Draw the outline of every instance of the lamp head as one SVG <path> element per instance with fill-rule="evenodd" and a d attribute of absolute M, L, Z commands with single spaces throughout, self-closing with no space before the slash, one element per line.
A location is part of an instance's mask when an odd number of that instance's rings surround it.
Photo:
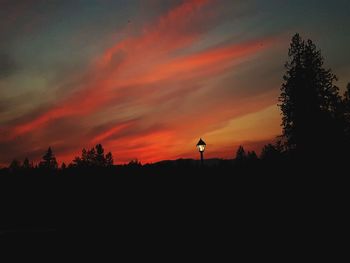
<path fill-rule="evenodd" d="M 206 143 L 201 139 L 200 139 L 197 144 L 197 149 L 198 147 L 199 152 L 204 152 L 206 145 Z"/>

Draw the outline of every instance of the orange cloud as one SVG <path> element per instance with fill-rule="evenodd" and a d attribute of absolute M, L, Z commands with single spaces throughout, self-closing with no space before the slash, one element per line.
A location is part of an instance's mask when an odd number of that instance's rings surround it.
<path fill-rule="evenodd" d="M 209 1 L 187 1 L 172 10 L 160 18 L 154 26 L 146 27 L 144 34 L 138 37 L 127 39 L 107 50 L 98 63 L 91 68 L 86 75 L 86 80 L 90 82 L 92 78 L 94 83 L 82 83 L 83 90 L 73 94 L 71 98 L 66 99 L 57 106 L 33 120 L 23 124 L 18 125 L 12 129 L 11 135 L 8 139 L 12 139 L 22 134 L 39 128 L 44 124 L 55 119 L 71 115 L 88 113 L 102 105 L 109 100 L 110 94 L 106 93 L 106 90 L 114 88 L 134 84 L 130 80 L 128 81 L 118 78 L 118 75 L 123 75 L 123 71 L 128 72 L 134 68 L 137 68 L 140 64 L 139 62 L 145 59 L 145 54 L 151 57 L 156 57 L 157 53 L 151 56 L 150 46 L 158 45 L 163 42 L 164 48 L 164 52 L 169 52 L 172 50 L 183 47 L 185 43 L 189 44 L 186 35 L 182 36 L 182 31 L 191 17 L 195 20 L 197 15 L 199 17 L 198 9 Z M 127 58 L 119 65 L 115 66 L 111 58 L 121 52 L 126 52 Z M 138 78 L 137 71 L 131 78 Z M 169 33 L 169 28 L 173 29 Z M 191 38 L 194 36 L 187 34 Z M 133 60 L 138 56 L 138 60 Z M 95 76 L 93 79 L 91 75 Z"/>

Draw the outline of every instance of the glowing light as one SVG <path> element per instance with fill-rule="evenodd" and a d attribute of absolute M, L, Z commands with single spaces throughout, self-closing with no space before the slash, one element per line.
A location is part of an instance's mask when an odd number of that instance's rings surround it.
<path fill-rule="evenodd" d="M 197 144 L 197 147 L 199 151 L 200 152 L 204 152 L 206 145 L 206 144 L 201 138 Z"/>

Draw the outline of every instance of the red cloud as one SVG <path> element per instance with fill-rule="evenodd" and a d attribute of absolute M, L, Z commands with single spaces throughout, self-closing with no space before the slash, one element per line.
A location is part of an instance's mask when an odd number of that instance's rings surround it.
<path fill-rule="evenodd" d="M 36 118 L 14 126 L 7 129 L 7 135 L 2 140 L 8 141 L 22 135 L 42 129 L 50 122 L 63 118 L 74 116 L 86 118 L 111 106 L 127 103 L 133 104 L 132 98 L 137 96 L 139 105 L 131 105 L 129 111 L 133 111 L 134 106 L 152 107 L 151 113 L 158 107 L 159 99 L 155 94 L 163 94 L 163 99 L 172 100 L 171 96 L 184 96 L 192 90 L 196 82 L 205 78 L 209 79 L 239 63 L 246 58 L 271 46 L 277 40 L 272 38 L 262 39 L 236 44 L 228 44 L 191 53 L 187 48 L 200 41 L 202 33 L 204 33 L 209 19 L 215 15 L 210 9 L 210 1 L 193 0 L 187 1 L 171 10 L 159 18 L 156 22 L 146 26 L 141 34 L 128 37 L 105 51 L 89 68 L 78 88 L 70 97 L 58 99 L 56 105 Z M 176 141 L 176 132 L 184 134 L 194 130 L 199 125 L 209 128 L 219 121 L 230 118 L 234 115 L 234 110 L 226 111 L 227 104 L 223 104 L 204 116 L 189 113 L 179 117 L 177 123 L 167 123 L 168 127 L 147 131 L 141 129 L 139 133 L 121 138 L 116 141 L 111 140 L 115 134 L 139 127 L 133 123 L 122 123 L 91 137 L 89 143 L 93 144 L 106 141 L 108 150 L 114 150 L 126 159 L 139 158 L 144 162 L 157 160 L 165 158 L 175 157 Z M 267 105 L 267 99 L 257 102 L 251 102 L 251 110 L 258 109 Z M 164 92 L 170 85 L 175 85 L 180 92 Z M 61 157 L 67 158 L 73 155 L 65 152 Z M 156 115 L 161 122 L 162 116 Z"/>
<path fill-rule="evenodd" d="M 107 50 L 97 64 L 93 66 L 86 75 L 86 81 L 92 81 L 92 83 L 82 83 L 85 87 L 71 97 L 61 102 L 59 106 L 52 109 L 33 120 L 29 122 L 18 125 L 11 130 L 11 135 L 8 139 L 12 139 L 22 134 L 39 128 L 47 122 L 70 115 L 82 114 L 86 114 L 94 110 L 109 100 L 110 96 L 106 91 L 117 87 L 132 84 L 132 81 L 126 81 L 118 78 L 118 75 L 124 75 L 136 68 L 140 65 L 140 60 L 143 60 L 152 53 L 148 48 L 158 46 L 162 43 L 165 53 L 183 47 L 185 43 L 189 44 L 187 38 L 193 38 L 193 34 L 182 34 L 186 24 L 191 18 L 195 21 L 199 19 L 199 8 L 209 1 L 197 1 L 187 1 L 172 10 L 160 18 L 156 24 L 146 28 L 144 34 L 138 37 L 127 39 Z M 115 66 L 112 60 L 114 56 L 121 52 L 126 52 L 127 57 L 123 61 L 121 65 Z M 151 57 L 158 57 L 158 49 Z M 133 80 L 141 76 L 136 75 L 132 75 Z M 138 56 L 138 61 L 133 60 Z M 153 64 L 149 61 L 149 65 Z"/>

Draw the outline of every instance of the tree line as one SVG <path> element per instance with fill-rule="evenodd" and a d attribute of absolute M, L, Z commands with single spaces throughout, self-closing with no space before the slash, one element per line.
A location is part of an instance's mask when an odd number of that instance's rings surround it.
<path fill-rule="evenodd" d="M 89 150 L 83 148 L 80 156 L 75 157 L 72 162 L 67 165 L 63 162 L 59 168 L 58 163 L 51 147 L 50 146 L 43 156 L 41 161 L 36 166 L 26 157 L 22 163 L 16 159 L 13 160 L 9 166 L 10 171 L 16 171 L 30 169 L 41 169 L 52 170 L 72 168 L 108 168 L 113 167 L 114 163 L 113 156 L 111 152 L 104 154 L 104 147 L 100 144 L 98 144 Z M 266 161 L 278 161 L 284 154 L 281 146 L 272 144 L 266 144 L 262 150 L 260 156 L 257 155 L 255 151 L 246 151 L 241 144 L 238 148 L 234 160 L 236 164 L 244 164 L 253 163 L 259 160 Z M 137 160 L 132 160 L 125 166 L 132 167 L 140 167 L 143 165 Z"/>
<path fill-rule="evenodd" d="M 80 156 L 75 157 L 72 162 L 68 166 L 63 162 L 60 168 L 62 169 L 71 168 L 104 168 L 113 167 L 114 162 L 112 153 L 108 152 L 106 155 L 104 148 L 100 143 L 88 150 L 83 148 Z M 55 170 L 59 168 L 58 163 L 51 147 L 50 146 L 42 157 L 42 159 L 36 166 L 27 158 L 24 159 L 23 163 L 19 162 L 18 160 L 14 159 L 9 166 L 9 170 L 15 171 L 23 169 L 38 169 Z"/>

